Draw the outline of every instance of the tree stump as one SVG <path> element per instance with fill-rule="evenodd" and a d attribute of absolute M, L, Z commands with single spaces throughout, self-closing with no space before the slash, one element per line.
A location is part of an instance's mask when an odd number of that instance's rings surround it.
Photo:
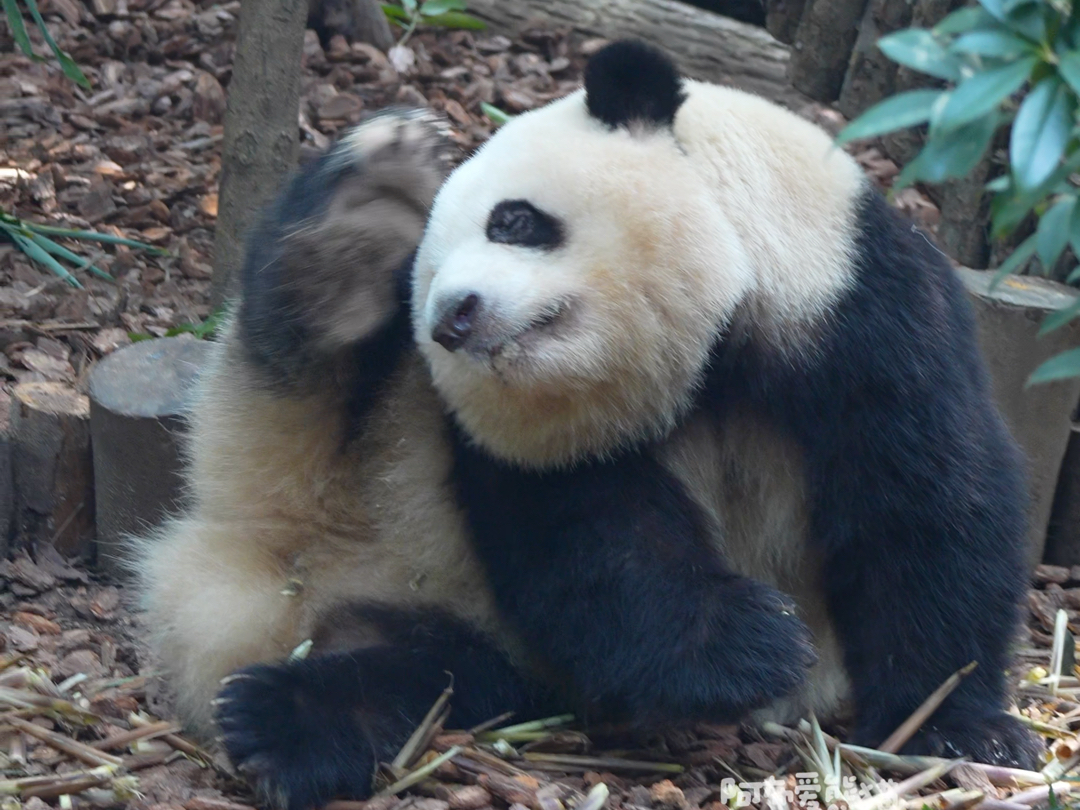
<path fill-rule="evenodd" d="M 16 543 L 20 548 L 38 544 L 51 545 L 66 558 L 89 557 L 92 553 L 95 528 L 93 482 L 88 399 L 63 383 L 36 382 L 17 385 L 13 391 L 11 407 L 11 457 L 15 496 Z"/>
<path fill-rule="evenodd" d="M 1069 439 L 1074 411 L 1080 398 L 1080 378 L 1025 388 L 1026 381 L 1034 369 L 1052 356 L 1080 345 L 1080 323 L 1075 323 L 1038 338 L 1038 328 L 1046 315 L 1074 302 L 1080 294 L 1074 289 L 1041 278 L 1009 276 L 1004 279 L 992 293 L 989 289 L 994 272 L 961 268 L 959 272 L 973 300 L 978 324 L 979 340 L 991 374 L 996 401 L 1013 434 L 1028 458 L 1031 499 L 1028 539 L 1029 561 L 1032 566 L 1041 561 L 1059 472 Z"/>
<path fill-rule="evenodd" d="M 1080 424 L 1073 423 L 1065 456 L 1062 462 L 1049 523 L 1044 558 L 1049 564 L 1072 566 L 1080 565 Z"/>
<path fill-rule="evenodd" d="M 90 376 L 90 423 L 93 440 L 96 492 L 98 568 L 116 577 L 123 577 L 127 536 L 143 533 L 180 505 L 182 490 L 180 442 L 187 399 L 211 349 L 210 343 L 185 336 L 137 342 L 108 356 L 95 367 Z"/>

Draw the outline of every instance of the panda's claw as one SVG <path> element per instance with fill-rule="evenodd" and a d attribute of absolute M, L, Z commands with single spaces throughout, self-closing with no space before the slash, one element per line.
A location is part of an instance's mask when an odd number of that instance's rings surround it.
<path fill-rule="evenodd" d="M 964 713 L 958 709 L 941 717 L 933 716 L 904 747 L 901 753 L 955 758 L 966 757 L 978 763 L 1036 771 L 1041 768 L 1045 745 L 1039 737 L 1027 728 L 1016 718 L 1002 711 L 981 715 Z"/>
<path fill-rule="evenodd" d="M 331 711 L 319 695 L 312 694 L 299 668 L 287 665 L 258 665 L 242 671 L 223 690 L 216 703 L 216 720 L 221 731 L 222 745 L 236 769 L 247 779 L 263 802 L 277 810 L 311 810 L 338 796 L 361 799 L 368 797 L 375 761 L 374 750 L 348 719 L 348 712 Z"/>

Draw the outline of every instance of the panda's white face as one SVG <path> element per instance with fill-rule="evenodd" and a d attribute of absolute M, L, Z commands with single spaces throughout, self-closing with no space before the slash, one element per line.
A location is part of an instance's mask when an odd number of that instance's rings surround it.
<path fill-rule="evenodd" d="M 664 434 L 688 405 L 714 342 L 752 285 L 752 275 L 739 240 L 704 180 L 669 131 L 609 130 L 588 116 L 581 92 L 511 122 L 447 180 L 436 200 L 416 262 L 413 295 L 414 339 L 429 362 L 436 387 L 472 437 L 496 455 L 530 467 L 563 464 L 589 454 L 604 454 L 631 440 Z"/>

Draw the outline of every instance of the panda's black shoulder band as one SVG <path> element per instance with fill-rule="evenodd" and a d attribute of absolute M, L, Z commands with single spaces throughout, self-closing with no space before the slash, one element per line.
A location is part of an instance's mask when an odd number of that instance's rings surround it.
<path fill-rule="evenodd" d="M 685 97 L 677 68 L 667 56 L 655 48 L 635 40 L 620 40 L 609 45 L 596 53 L 588 62 L 584 76 L 587 107 L 590 115 L 611 127 L 625 126 L 635 122 L 671 126 L 678 109 Z"/>

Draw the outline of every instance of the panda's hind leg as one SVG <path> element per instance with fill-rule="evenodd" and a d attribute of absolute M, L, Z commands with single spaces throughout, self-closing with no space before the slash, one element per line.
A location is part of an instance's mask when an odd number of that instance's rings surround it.
<path fill-rule="evenodd" d="M 365 648 L 319 654 L 282 664 L 252 666 L 227 677 L 216 703 L 223 744 L 232 761 L 250 780 L 264 801 L 281 810 L 310 810 L 336 798 L 364 799 L 370 795 L 376 763 L 391 761 L 447 685 L 452 685 L 450 724 L 467 728 L 509 710 L 525 717 L 544 708 L 544 692 L 520 674 L 503 652 L 489 639 L 457 618 L 431 611 L 408 611 L 367 605 L 352 608 L 353 619 L 368 626 L 378 642 Z"/>

